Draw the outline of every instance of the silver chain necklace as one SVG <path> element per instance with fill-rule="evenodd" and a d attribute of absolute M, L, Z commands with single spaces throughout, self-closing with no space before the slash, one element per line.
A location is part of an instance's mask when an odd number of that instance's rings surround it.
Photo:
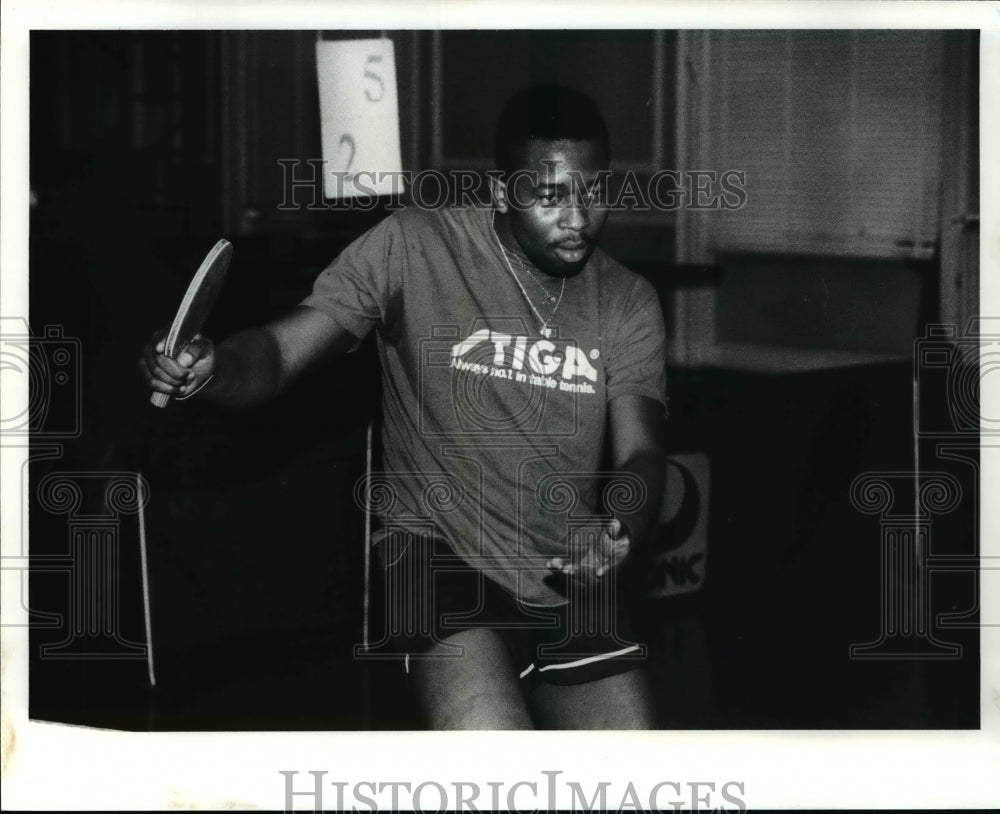
<path fill-rule="evenodd" d="M 551 293 L 539 279 L 533 270 L 515 253 L 510 253 L 510 256 L 517 264 L 535 283 L 542 291 L 544 295 L 544 301 L 549 304 L 556 302 L 557 297 Z"/>
<path fill-rule="evenodd" d="M 560 291 L 548 319 L 544 318 L 536 307 L 511 265 L 509 254 L 503 245 L 494 227 L 495 209 L 491 215 L 491 231 L 505 261 L 506 266 L 511 276 L 514 280 L 526 301 L 540 323 L 540 332 L 543 337 L 549 338 L 551 330 L 548 326 L 548 321 L 554 317 L 561 303 L 565 288 L 565 277 L 561 282 Z M 552 296 L 540 281 L 532 274 L 530 269 L 515 255 L 515 259 L 534 281 L 545 293 L 547 302 L 552 303 Z"/>

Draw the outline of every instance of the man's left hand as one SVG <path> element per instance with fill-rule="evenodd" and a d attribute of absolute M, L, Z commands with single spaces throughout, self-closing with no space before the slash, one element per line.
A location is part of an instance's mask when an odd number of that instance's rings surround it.
<path fill-rule="evenodd" d="M 562 574 L 579 582 L 587 583 L 602 579 L 624 561 L 630 552 L 632 543 L 629 535 L 623 524 L 617 519 L 611 519 L 592 545 L 567 557 L 556 557 L 549 560 L 547 566 L 553 573 Z"/>

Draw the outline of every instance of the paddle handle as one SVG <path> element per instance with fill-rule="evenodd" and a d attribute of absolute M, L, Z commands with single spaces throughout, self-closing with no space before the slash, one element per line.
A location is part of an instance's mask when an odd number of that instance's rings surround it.
<path fill-rule="evenodd" d="M 166 394 L 158 392 L 154 392 L 150 398 L 150 403 L 154 406 L 160 408 L 164 408 L 170 403 L 170 396 Z"/>

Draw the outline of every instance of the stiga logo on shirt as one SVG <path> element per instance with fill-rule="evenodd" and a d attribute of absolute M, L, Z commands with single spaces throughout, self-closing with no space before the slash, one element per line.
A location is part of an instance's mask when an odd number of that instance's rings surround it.
<path fill-rule="evenodd" d="M 599 350 L 594 349 L 588 354 L 569 342 L 561 350 L 550 340 L 542 339 L 529 344 L 529 338 L 485 329 L 480 329 L 452 347 L 452 367 L 483 375 L 490 375 L 573 392 L 595 393 L 594 387 L 586 382 L 597 382 L 598 372 L 589 360 L 599 358 Z M 471 355 L 483 359 L 482 350 L 488 351 L 491 345 L 493 349 L 490 365 L 468 360 Z M 478 348 L 480 353 L 471 353 Z"/>
<path fill-rule="evenodd" d="M 605 374 L 604 347 L 582 348 L 568 336 L 544 338 L 531 331 L 522 317 L 479 317 L 470 325 L 441 324 L 433 326 L 431 336 L 420 341 L 421 368 L 417 396 L 421 402 L 448 403 L 451 409 L 442 417 L 442 410 L 419 410 L 421 435 L 454 437 L 487 433 L 492 441 L 519 443 L 529 436 L 551 439 L 580 437 L 582 415 L 587 415 L 591 424 L 603 426 Z"/>

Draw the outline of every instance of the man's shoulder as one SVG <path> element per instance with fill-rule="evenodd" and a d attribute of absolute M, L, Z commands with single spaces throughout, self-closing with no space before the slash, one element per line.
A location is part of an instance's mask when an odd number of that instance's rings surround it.
<path fill-rule="evenodd" d="M 624 299 L 636 298 L 657 297 L 655 288 L 647 278 L 632 270 L 600 249 L 596 249 L 594 255 L 598 276 L 598 280 L 603 294 Z"/>
<path fill-rule="evenodd" d="M 402 229 L 407 230 L 422 229 L 446 232 L 457 228 L 465 229 L 476 222 L 481 215 L 480 211 L 473 207 L 457 207 L 453 206 L 429 207 L 410 205 L 394 211 L 391 216 Z"/>
<path fill-rule="evenodd" d="M 393 210 L 368 229 L 358 240 L 359 244 L 372 245 L 372 241 L 385 242 L 392 245 L 398 241 L 414 247 L 438 239 L 445 239 L 449 230 L 441 212 L 413 206 L 405 206 Z"/>

